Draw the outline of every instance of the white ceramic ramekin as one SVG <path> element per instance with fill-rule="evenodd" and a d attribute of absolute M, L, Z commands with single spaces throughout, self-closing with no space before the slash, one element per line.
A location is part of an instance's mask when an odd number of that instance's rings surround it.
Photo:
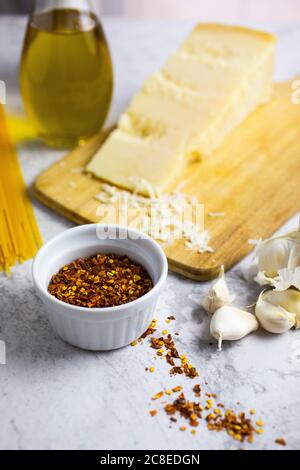
<path fill-rule="evenodd" d="M 45 312 L 53 328 L 60 337 L 69 343 L 81 348 L 95 351 L 116 349 L 127 345 L 138 338 L 147 328 L 153 316 L 157 301 L 166 279 L 168 268 L 166 256 L 160 246 L 151 238 L 135 230 L 113 225 L 88 224 L 70 229 L 57 236 L 42 247 L 36 256 L 33 265 L 33 280 L 36 291 L 45 306 Z M 84 257 L 96 254 L 97 253 L 112 253 L 122 255 L 126 255 L 143 266 L 152 278 L 154 286 L 147 294 L 130 303 L 114 307 L 92 309 L 74 306 L 63 302 L 48 293 L 47 289 L 52 275 L 56 273 L 65 265 L 80 257 Z"/>

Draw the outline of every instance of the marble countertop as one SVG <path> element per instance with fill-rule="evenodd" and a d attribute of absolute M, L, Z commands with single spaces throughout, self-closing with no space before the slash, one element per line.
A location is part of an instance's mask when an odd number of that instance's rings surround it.
<path fill-rule="evenodd" d="M 209 432 L 202 422 L 195 437 L 189 431 L 181 432 L 178 423 L 170 428 L 169 419 L 158 404 L 151 401 L 152 395 L 164 388 L 182 384 L 189 391 L 194 383 L 186 378 L 170 378 L 166 362 L 153 359 L 153 352 L 146 343 L 112 352 L 92 353 L 79 350 L 66 344 L 54 334 L 43 313 L 43 309 L 33 290 L 31 278 L 31 261 L 15 268 L 10 279 L 0 274 L 0 339 L 6 343 L 6 365 L 0 365 L 0 449 L 233 449 L 242 447 L 226 434 Z M 187 355 L 200 372 L 200 383 L 208 382 L 207 390 L 219 394 L 219 400 L 229 406 L 246 411 L 253 407 L 265 423 L 265 434 L 257 437 L 254 444 L 241 446 L 247 449 L 283 449 L 273 442 L 280 436 L 286 439 L 288 449 L 300 449 L 300 333 L 291 331 L 282 336 L 272 336 L 260 331 L 239 342 L 224 345 L 223 353 L 218 353 L 209 335 L 207 314 L 199 307 L 199 299 L 208 286 L 169 273 L 166 287 L 158 306 L 156 314 L 161 328 L 179 332 L 177 343 L 179 351 Z M 146 76 L 159 66 L 190 29 L 192 23 L 168 22 L 137 22 L 106 18 L 104 24 L 112 52 L 117 80 L 114 100 L 109 122 L 113 122 Z M 0 79 L 5 80 L 8 88 L 8 109 L 20 109 L 20 100 L 17 87 L 18 60 L 25 24 L 25 18 L 1 17 L 0 22 Z M 270 27 L 279 37 L 276 79 L 290 78 L 300 72 L 300 25 L 286 26 Z M 37 142 L 19 146 L 19 156 L 27 183 L 31 183 L 38 174 L 61 156 L 63 152 L 51 151 Z M 229 285 L 236 295 L 238 305 L 249 305 L 256 300 L 259 290 L 256 285 L 247 283 L 243 278 L 240 264 L 227 274 Z M 73 224 L 35 202 L 37 217 L 45 242 Z M 165 318 L 171 314 L 176 316 L 176 322 L 166 325 Z M 154 417 L 149 416 L 149 409 L 157 408 L 160 412 Z M 282 229 L 297 226 L 296 217 Z M 144 371 L 151 365 L 155 365 L 155 372 L 151 374 Z"/>

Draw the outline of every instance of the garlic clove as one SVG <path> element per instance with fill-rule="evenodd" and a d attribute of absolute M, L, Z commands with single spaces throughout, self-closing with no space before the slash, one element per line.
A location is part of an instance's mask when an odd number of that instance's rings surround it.
<path fill-rule="evenodd" d="M 226 305 L 230 305 L 234 300 L 234 296 L 230 294 L 228 286 L 225 279 L 224 266 L 221 267 L 218 280 L 213 284 L 206 294 L 202 297 L 201 305 L 207 312 L 212 314 L 219 308 Z"/>
<path fill-rule="evenodd" d="M 223 306 L 215 311 L 212 317 L 210 325 L 210 332 L 213 337 L 218 340 L 218 350 L 221 350 L 223 340 L 227 340 L 231 341 L 238 340 L 254 331 L 258 328 L 258 323 L 254 315 L 248 312 L 232 306 Z"/>
<path fill-rule="evenodd" d="M 262 292 L 259 297 L 255 309 L 255 313 L 258 320 L 264 329 L 269 332 L 277 334 L 280 334 L 285 332 L 292 328 L 296 323 L 296 313 L 292 310 L 288 309 L 299 309 L 299 319 L 300 317 L 300 297 L 293 292 L 297 293 L 299 291 L 289 292 L 294 290 L 289 288 L 287 291 L 279 292 L 274 290 L 270 290 Z"/>
<path fill-rule="evenodd" d="M 269 302 L 276 306 L 277 304 L 284 309 L 292 316 L 291 321 L 294 317 L 295 322 L 293 326 L 297 329 L 300 328 L 300 292 L 296 289 L 290 288 L 284 291 L 279 291 L 279 292 L 275 290 L 269 291 L 271 293 L 267 296 L 269 301 Z M 299 271 L 300 274 L 300 268 Z"/>

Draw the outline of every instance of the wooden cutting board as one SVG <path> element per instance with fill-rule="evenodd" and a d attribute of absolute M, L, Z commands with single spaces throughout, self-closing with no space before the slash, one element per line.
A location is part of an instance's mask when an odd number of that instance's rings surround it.
<path fill-rule="evenodd" d="M 208 159 L 190 165 L 181 178 L 186 182 L 183 191 L 189 194 L 197 196 L 198 200 L 204 203 L 206 214 L 210 212 L 225 212 L 225 217 L 205 216 L 205 228 L 211 232 L 211 246 L 215 249 L 214 253 L 198 254 L 185 248 L 183 240 L 176 241 L 165 248 L 169 263 L 170 270 L 195 280 L 209 280 L 217 275 L 222 264 L 228 269 L 248 254 L 251 249 L 248 240 L 268 237 L 286 221 L 300 209 L 300 106 L 291 103 L 291 82 L 275 85 L 274 96 L 270 103 L 258 109 L 241 125 L 228 136 L 222 147 Z M 102 134 L 89 141 L 85 146 L 77 148 L 38 177 L 34 185 L 34 193 L 39 200 L 66 217 L 79 224 L 100 221 L 95 214 L 99 203 L 94 197 L 99 193 L 100 185 L 99 181 L 77 171 L 85 165 L 107 136 Z"/>

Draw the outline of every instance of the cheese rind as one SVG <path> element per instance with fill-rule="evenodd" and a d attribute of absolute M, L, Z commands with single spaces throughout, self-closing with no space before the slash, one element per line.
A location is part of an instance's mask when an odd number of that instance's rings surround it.
<path fill-rule="evenodd" d="M 275 38 L 270 34 L 245 28 L 209 24 L 196 27 L 179 49 L 166 63 L 162 70 L 146 80 L 140 92 L 134 97 L 127 110 L 121 117 L 118 126 L 87 166 L 87 171 L 91 172 L 97 177 L 128 189 L 134 189 L 133 176 L 148 180 L 157 191 L 169 189 L 184 167 L 185 162 L 190 155 L 206 156 L 212 153 L 223 141 L 229 132 L 260 104 L 267 102 L 271 94 Z"/>

